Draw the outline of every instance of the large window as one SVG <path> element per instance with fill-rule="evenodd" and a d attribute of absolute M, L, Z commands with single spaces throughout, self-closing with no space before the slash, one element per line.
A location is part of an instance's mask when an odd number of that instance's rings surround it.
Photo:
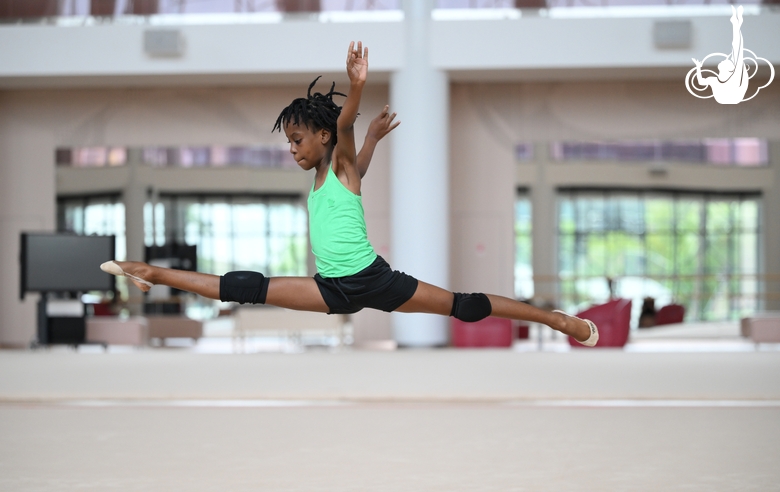
<path fill-rule="evenodd" d="M 169 242 L 197 246 L 198 271 L 206 273 L 223 274 L 228 271 L 241 270 L 258 271 L 270 276 L 307 276 L 308 225 L 306 209 L 299 197 L 163 195 L 155 204 L 148 202 L 144 208 L 145 242 L 147 246 L 156 245 L 161 246 Z"/>
<path fill-rule="evenodd" d="M 119 195 L 107 195 L 105 196 L 94 196 L 60 197 L 57 201 L 57 229 L 61 232 L 71 232 L 81 235 L 116 235 L 115 253 L 117 260 L 126 260 L 125 221 L 125 208 Z"/>
<path fill-rule="evenodd" d="M 767 166 L 769 161 L 768 143 L 766 139 L 752 138 L 710 139 L 627 141 L 603 142 L 556 142 L 551 144 L 551 157 L 558 161 L 615 161 L 629 163 L 650 163 L 667 162 L 746 167 Z"/>
<path fill-rule="evenodd" d="M 559 273 L 561 277 L 561 299 L 565 308 L 572 309 L 608 299 L 610 295 L 635 299 L 635 310 L 645 296 L 655 298 L 657 307 L 673 302 L 686 306 L 686 318 L 706 320 L 738 319 L 745 314 L 755 312 L 758 306 L 760 223 L 760 197 L 755 194 L 721 194 L 664 192 L 561 190 L 559 194 Z"/>
<path fill-rule="evenodd" d="M 76 147 L 74 148 L 57 148 L 55 151 L 55 161 L 57 166 L 72 167 L 113 167 L 126 165 L 127 159 L 127 149 L 123 147 Z"/>
<path fill-rule="evenodd" d="M 122 261 L 126 259 L 125 208 L 119 195 L 82 196 L 57 197 L 57 231 L 62 232 L 70 232 L 81 235 L 116 235 L 115 259 Z M 117 277 L 116 288 L 122 298 L 127 299 L 128 295 L 128 287 L 126 277 Z"/>
<path fill-rule="evenodd" d="M 130 162 L 129 157 L 133 151 L 137 151 L 136 155 L 137 163 L 159 168 L 214 168 L 237 167 L 264 169 L 299 169 L 287 145 L 277 145 L 259 144 L 231 146 L 220 145 L 202 146 L 183 146 L 167 147 L 161 146 L 133 147 L 64 147 L 55 149 L 55 159 L 58 167 L 93 168 L 124 166 Z"/>

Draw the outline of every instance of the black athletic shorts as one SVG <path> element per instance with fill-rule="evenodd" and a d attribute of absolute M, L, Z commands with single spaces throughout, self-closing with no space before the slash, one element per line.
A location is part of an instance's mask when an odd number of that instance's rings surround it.
<path fill-rule="evenodd" d="M 356 274 L 350 276 L 334 278 L 324 278 L 317 273 L 314 277 L 323 298 L 330 310 L 329 314 L 348 314 L 355 313 L 364 308 L 370 308 L 392 312 L 412 298 L 417 288 L 418 280 L 402 272 L 392 270 L 390 266 L 381 256 L 377 256 L 376 260 L 369 266 Z"/>

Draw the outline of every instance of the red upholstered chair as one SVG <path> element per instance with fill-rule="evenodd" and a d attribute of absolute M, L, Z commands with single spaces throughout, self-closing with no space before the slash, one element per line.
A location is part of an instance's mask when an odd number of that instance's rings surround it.
<path fill-rule="evenodd" d="M 517 326 L 517 339 L 528 339 L 530 334 L 530 326 L 524 322 L 516 322 Z"/>
<path fill-rule="evenodd" d="M 513 343 L 513 339 L 512 320 L 500 318 L 489 317 L 474 323 L 466 322 L 453 318 L 451 323 L 452 345 L 459 348 L 492 347 L 511 347 Z"/>
<path fill-rule="evenodd" d="M 98 303 L 92 304 L 93 310 L 93 316 L 114 316 L 117 314 L 113 312 L 112 305 L 108 303 Z"/>
<path fill-rule="evenodd" d="M 685 312 L 684 306 L 677 304 L 671 304 L 661 308 L 656 312 L 655 319 L 655 326 L 678 323 L 683 323 Z"/>
<path fill-rule="evenodd" d="M 588 319 L 592 321 L 597 325 L 599 332 L 599 340 L 596 347 L 623 347 L 627 342 L 629 334 L 632 301 L 629 299 L 617 299 L 601 305 L 594 306 L 575 315 L 584 319 Z M 582 345 L 569 336 L 569 342 L 572 347 L 581 348 L 589 348 Z"/>

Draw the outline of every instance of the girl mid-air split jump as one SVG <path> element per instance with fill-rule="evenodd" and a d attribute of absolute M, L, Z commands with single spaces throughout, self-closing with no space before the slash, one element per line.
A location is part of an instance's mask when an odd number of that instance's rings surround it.
<path fill-rule="evenodd" d="M 399 124 L 385 109 L 371 124 L 362 151 L 356 154 L 354 126 L 368 70 L 368 49 L 353 41 L 349 46 L 346 67 L 351 85 L 342 108 L 333 103 L 333 95 L 345 96 L 332 90 L 326 94 L 310 94 L 315 81 L 310 85 L 307 97 L 295 99 L 278 117 L 274 129 L 284 131 L 290 143 L 290 152 L 303 170 L 315 170 L 314 183 L 308 199 L 310 238 L 318 272 L 314 277 L 268 277 L 256 272 L 230 272 L 221 276 L 156 267 L 140 262 L 107 262 L 100 266 L 105 272 L 127 277 L 144 292 L 156 283 L 195 293 L 208 298 L 243 303 L 263 303 L 285 308 L 335 314 L 355 313 L 366 307 L 390 312 L 427 313 L 451 316 L 471 323 L 490 316 L 543 323 L 589 346 L 596 345 L 599 333 L 593 323 L 558 311 L 548 312 L 509 298 L 495 295 L 454 293 L 418 280 L 402 272 L 394 271 L 383 258 L 377 255 L 368 240 L 361 195 L 361 184 L 377 142 Z"/>

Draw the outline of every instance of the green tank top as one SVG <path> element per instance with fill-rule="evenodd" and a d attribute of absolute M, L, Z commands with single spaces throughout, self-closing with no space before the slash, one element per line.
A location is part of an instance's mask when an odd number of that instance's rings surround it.
<path fill-rule="evenodd" d="M 318 271 L 321 276 L 327 278 L 337 278 L 355 274 L 369 266 L 378 257 L 367 238 L 367 231 L 362 203 L 362 197 L 353 193 L 344 186 L 329 166 L 325 181 L 321 187 L 315 191 L 313 185 L 308 200 L 310 240 Z"/>

